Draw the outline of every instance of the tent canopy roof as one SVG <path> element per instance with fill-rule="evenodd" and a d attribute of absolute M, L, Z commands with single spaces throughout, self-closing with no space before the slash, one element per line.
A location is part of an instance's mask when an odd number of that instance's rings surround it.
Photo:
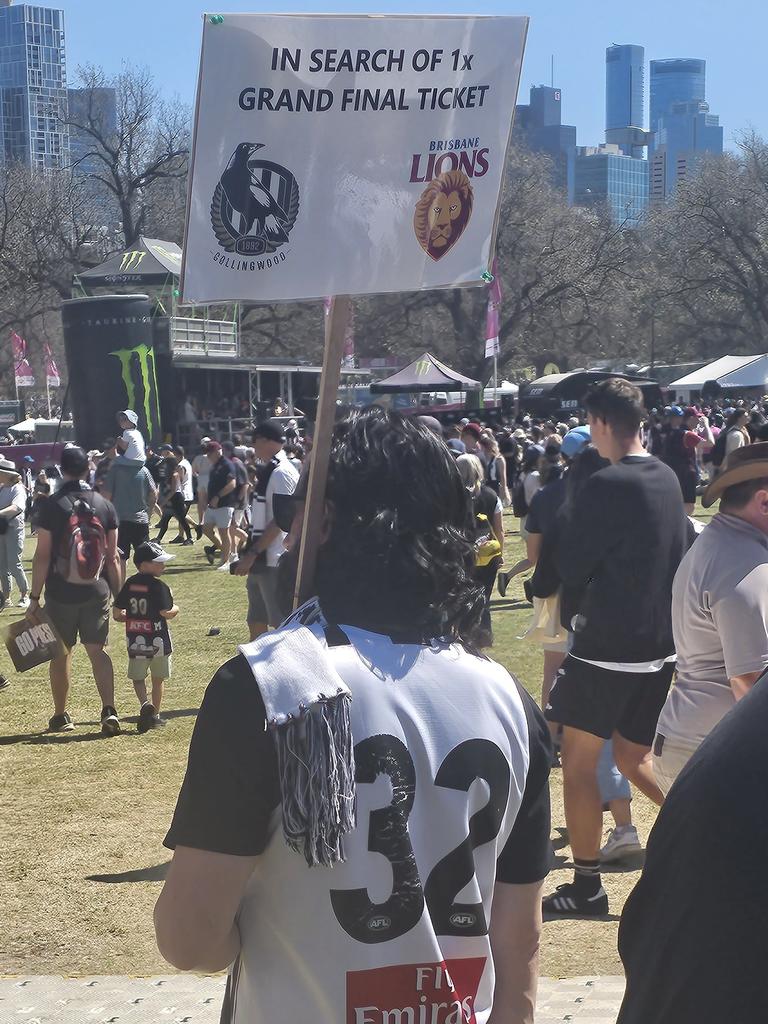
<path fill-rule="evenodd" d="M 182 249 L 174 243 L 140 236 L 136 243 L 127 249 L 111 255 L 102 265 L 83 272 L 77 276 L 81 282 L 91 285 L 112 285 L 118 283 L 126 283 L 146 285 L 164 285 L 169 277 L 179 277 L 181 270 Z"/>
<path fill-rule="evenodd" d="M 464 376 L 438 360 L 428 352 L 424 353 L 407 366 L 381 381 L 374 383 L 370 386 L 371 392 L 379 394 L 388 393 L 413 393 L 435 391 L 455 391 L 480 389 L 482 386 L 480 382 Z"/>
<path fill-rule="evenodd" d="M 764 386 L 768 380 L 768 354 L 740 356 L 727 355 L 705 365 L 671 383 L 670 388 L 701 390 L 706 382 L 712 380 L 716 381 L 723 387 L 757 387 Z"/>

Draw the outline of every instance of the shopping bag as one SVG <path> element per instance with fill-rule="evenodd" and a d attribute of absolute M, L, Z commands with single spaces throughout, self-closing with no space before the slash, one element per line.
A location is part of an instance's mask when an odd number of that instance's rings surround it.
<path fill-rule="evenodd" d="M 6 647 L 17 672 L 24 672 L 48 662 L 65 653 L 66 649 L 61 639 L 44 611 L 39 611 L 37 622 L 33 623 L 26 618 L 22 618 L 10 624 L 4 631 Z"/>

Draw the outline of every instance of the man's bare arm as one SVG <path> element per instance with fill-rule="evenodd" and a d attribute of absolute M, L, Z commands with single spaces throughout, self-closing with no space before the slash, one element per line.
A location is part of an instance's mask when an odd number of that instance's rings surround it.
<path fill-rule="evenodd" d="M 757 681 L 763 675 L 763 671 L 748 673 L 743 675 L 730 678 L 729 682 L 735 698 L 736 702 L 746 696 Z"/>
<path fill-rule="evenodd" d="M 542 924 L 542 900 L 543 882 L 524 885 L 500 883 L 495 884 L 491 915 L 490 936 L 496 979 L 493 1008 L 488 1024 L 533 1024 L 538 981 L 540 940 Z"/>

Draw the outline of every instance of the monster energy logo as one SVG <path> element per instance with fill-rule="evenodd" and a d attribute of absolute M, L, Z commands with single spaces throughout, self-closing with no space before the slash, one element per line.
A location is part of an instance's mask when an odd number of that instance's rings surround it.
<path fill-rule="evenodd" d="M 137 408 L 137 396 L 133 373 L 134 357 L 136 357 L 143 391 L 143 404 L 145 420 L 150 433 L 155 433 L 155 427 L 160 427 L 152 413 L 151 395 L 154 393 L 156 399 L 158 393 L 156 375 L 154 351 L 144 343 L 133 348 L 114 351 L 109 353 L 120 361 L 122 378 L 126 391 L 127 401 L 127 408 Z"/>
<path fill-rule="evenodd" d="M 144 251 L 139 250 L 137 251 L 129 251 L 123 254 L 120 268 L 120 272 L 125 272 L 136 269 L 140 266 L 146 254 Z"/>

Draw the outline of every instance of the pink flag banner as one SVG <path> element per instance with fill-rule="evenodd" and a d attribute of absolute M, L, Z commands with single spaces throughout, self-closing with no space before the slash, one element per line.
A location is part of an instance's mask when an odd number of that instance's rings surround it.
<path fill-rule="evenodd" d="M 45 355 L 45 366 L 47 387 L 60 387 L 61 383 L 60 375 L 52 352 L 47 342 L 44 347 Z"/>
<path fill-rule="evenodd" d="M 502 294 L 496 258 L 494 258 L 492 270 L 493 280 L 489 288 L 486 322 L 486 330 L 485 357 L 490 358 L 498 355 L 500 351 L 499 336 L 500 310 Z"/>
<path fill-rule="evenodd" d="M 11 336 L 13 359 L 14 363 L 16 387 L 35 387 L 35 381 L 32 369 L 27 358 L 27 348 L 26 341 L 15 332 L 11 331 Z"/>

